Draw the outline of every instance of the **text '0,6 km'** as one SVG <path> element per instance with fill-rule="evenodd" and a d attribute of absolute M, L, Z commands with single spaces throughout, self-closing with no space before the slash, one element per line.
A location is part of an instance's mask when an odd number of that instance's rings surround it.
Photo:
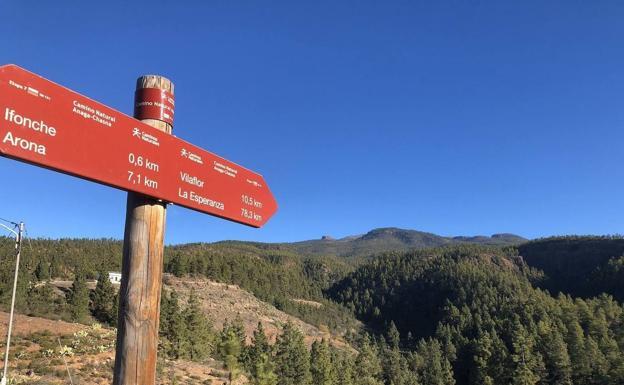
<path fill-rule="evenodd" d="M 125 190 L 136 192 L 202 212 L 255 227 L 263 226 L 277 210 L 277 203 L 262 176 L 216 155 L 156 129 L 135 119 L 14 65 L 0 66 L 0 155 L 37 165 Z M 165 103 L 138 107 L 143 108 L 160 108 L 164 121 L 173 121 L 173 100 L 164 97 Z"/>

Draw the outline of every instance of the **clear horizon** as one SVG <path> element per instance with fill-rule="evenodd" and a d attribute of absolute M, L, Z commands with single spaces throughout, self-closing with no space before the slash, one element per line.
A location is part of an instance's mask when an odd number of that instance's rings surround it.
<path fill-rule="evenodd" d="M 228 240 L 287 242 L 362 234 L 379 227 L 396 227 L 448 236 L 512 233 L 531 239 L 556 235 L 613 234 L 623 233 L 624 144 L 624 23 L 624 3 L 609 1 L 597 3 L 541 2 L 464 4 L 456 2 L 339 2 L 254 4 L 189 2 L 182 4 L 113 1 L 79 6 L 11 1 L 0 4 L 1 13 L 10 16 L 0 27 L 4 42 L 0 64 L 14 63 L 120 111 L 131 115 L 135 78 L 153 72 L 169 77 L 176 85 L 176 119 L 173 134 L 263 175 L 276 197 L 280 210 L 264 228 L 257 230 L 175 206 L 168 210 L 166 244 Z M 123 238 L 126 196 L 124 192 L 0 157 L 0 218 L 26 222 L 32 237 L 67 238 Z M 141 17 L 148 8 L 167 8 L 167 24 Z"/>
<path fill-rule="evenodd" d="M 320 240 L 324 237 L 328 236 L 335 240 L 341 240 L 347 238 L 363 236 L 372 231 L 387 228 L 396 228 L 400 230 L 414 231 L 433 234 L 437 236 L 448 238 L 457 237 L 476 237 L 478 236 L 491 237 L 495 235 L 506 234 L 517 236 L 524 238 L 528 241 L 533 241 L 545 238 L 568 237 L 566 236 L 591 237 L 624 237 L 624 234 L 617 233 L 605 234 L 553 234 L 532 238 L 526 237 L 521 234 L 505 232 L 501 232 L 489 234 L 440 234 L 421 229 L 416 229 L 400 228 L 388 226 L 370 229 L 359 233 L 337 235 L 329 234 L 322 234 L 315 238 L 296 239 L 292 240 L 284 241 L 277 240 L 273 241 L 264 241 L 237 239 L 217 239 L 209 241 L 201 240 L 182 242 L 165 242 L 165 246 L 172 246 L 195 243 L 213 243 L 233 241 L 266 243 L 277 244 L 284 244 Z M 26 228 L 26 237 L 33 239 L 47 239 L 51 240 L 68 239 L 110 239 L 114 241 L 123 241 L 123 237 L 115 237 L 103 236 L 99 237 L 85 236 L 65 236 L 53 237 L 42 235 L 32 236 L 30 232 Z M 13 235 L 7 232 L 6 234 L 0 234 L 0 237 L 4 236 L 13 237 Z M 0 218 L 6 224 L 13 221 L 4 218 Z"/>

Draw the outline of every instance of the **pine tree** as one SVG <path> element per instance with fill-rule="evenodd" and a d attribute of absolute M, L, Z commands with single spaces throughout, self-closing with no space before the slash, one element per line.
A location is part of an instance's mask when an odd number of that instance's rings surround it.
<path fill-rule="evenodd" d="M 240 315 L 240 313 L 237 313 L 237 314 L 231 325 L 231 327 L 238 338 L 239 342 L 243 348 L 246 344 L 246 335 L 244 323 Z"/>
<path fill-rule="evenodd" d="M 278 376 L 278 385 L 310 385 L 309 354 L 304 342 L 302 334 L 296 329 L 292 323 L 289 322 L 284 325 L 282 333 L 278 337 L 275 346 L 275 353 L 276 373 Z"/>
<path fill-rule="evenodd" d="M 437 329 L 436 334 L 436 338 L 441 344 L 444 356 L 451 362 L 455 360 L 457 356 L 457 349 L 453 341 L 454 339 L 454 334 L 456 334 L 450 325 L 440 324 Z"/>
<path fill-rule="evenodd" d="M 29 290 L 27 297 L 27 305 L 30 312 L 37 315 L 46 316 L 53 314 L 56 310 L 55 297 L 54 291 L 52 287 L 48 282 L 41 285 L 32 285 Z"/>
<path fill-rule="evenodd" d="M 189 338 L 188 345 L 188 353 L 191 360 L 198 361 L 207 357 L 214 349 L 213 341 L 214 337 L 214 331 L 211 323 L 206 317 L 200 307 L 200 303 L 194 290 L 191 290 L 187 306 L 184 312 L 184 318 L 186 326 L 187 337 Z"/>
<path fill-rule="evenodd" d="M 110 324 L 111 326 L 116 327 L 118 326 L 119 303 L 119 293 L 116 293 L 113 299 L 112 309 L 111 310 L 112 318 Z"/>
<path fill-rule="evenodd" d="M 86 322 L 89 314 L 89 291 L 86 285 L 85 277 L 81 271 L 76 271 L 69 300 L 68 302 L 70 306 L 70 312 L 72 319 L 77 322 Z"/>
<path fill-rule="evenodd" d="M 278 378 L 274 370 L 274 365 L 271 360 L 271 358 L 267 353 L 262 353 L 256 360 L 254 364 L 254 368 L 253 385 L 278 385 Z"/>
<path fill-rule="evenodd" d="M 566 324 L 567 333 L 565 339 L 566 345 L 568 349 L 571 362 L 571 370 L 573 382 L 575 384 L 582 384 L 589 383 L 591 372 L 589 359 L 585 350 L 585 340 L 583 330 L 576 317 L 568 317 Z"/>
<path fill-rule="evenodd" d="M 454 376 L 453 369 L 451 364 L 449 360 L 442 354 L 441 354 L 441 359 L 442 367 L 441 378 L 442 380 L 441 385 L 455 385 L 456 383 Z M 442 349 L 440 349 L 441 352 L 442 353 Z"/>
<path fill-rule="evenodd" d="M 603 348 L 603 352 L 607 361 L 609 362 L 609 367 L 608 376 L 610 381 L 614 383 L 624 383 L 624 356 L 620 350 L 615 339 L 608 336 L 603 339 L 600 344 Z"/>
<path fill-rule="evenodd" d="M 589 335 L 586 340 L 585 353 L 587 355 L 590 367 L 590 384 L 603 385 L 611 385 L 608 377 L 609 367 L 609 363 L 602 352 L 601 352 L 597 342 Z"/>
<path fill-rule="evenodd" d="M 412 377 L 405 358 L 404 358 L 399 349 L 399 335 L 394 323 L 391 323 L 387 336 L 389 344 L 385 346 L 383 344 L 378 348 L 382 355 L 382 360 L 383 376 L 385 384 L 398 385 L 407 385 L 416 382 Z"/>
<path fill-rule="evenodd" d="M 221 333 L 218 348 L 219 355 L 225 364 L 225 368 L 230 371 L 230 380 L 234 380 L 238 377 L 240 370 L 240 365 L 239 358 L 242 349 L 239 337 L 236 332 L 235 328 L 228 325 L 225 325 Z"/>
<path fill-rule="evenodd" d="M 536 373 L 538 366 L 538 358 L 533 350 L 534 344 L 534 340 L 520 323 L 517 318 L 513 323 L 512 337 L 513 353 L 511 357 L 514 364 L 512 376 L 512 385 L 534 385 L 538 383 L 541 377 Z"/>
<path fill-rule="evenodd" d="M 256 370 L 257 365 L 261 364 L 264 359 L 263 356 L 270 358 L 271 356 L 271 347 L 261 322 L 259 322 L 255 331 L 254 331 L 251 343 L 247 350 L 247 360 L 244 365 L 254 378 L 258 376 Z"/>
<path fill-rule="evenodd" d="M 398 350 L 400 342 L 400 334 L 394 322 L 395 321 L 391 321 L 387 331 L 386 334 L 386 340 L 391 350 L 392 349 L 396 349 Z"/>
<path fill-rule="evenodd" d="M 169 271 L 175 275 L 175 276 L 180 277 L 188 273 L 188 263 L 187 258 L 180 255 L 176 255 L 171 258 Z"/>
<path fill-rule="evenodd" d="M 18 311 L 22 312 L 26 312 L 28 308 L 28 295 L 30 283 L 32 280 L 32 275 L 29 270 L 27 265 L 20 268 L 19 272 L 17 285 L 16 289 L 15 306 Z M 13 275 L 11 274 L 10 284 L 13 285 Z M 87 298 L 87 307 L 88 305 L 88 296 Z M 14 270 L 14 262 L 12 268 Z M 11 269 L 11 273 L 15 272 Z M 87 312 L 88 314 L 88 307 Z"/>
<path fill-rule="evenodd" d="M 508 371 L 507 364 L 509 360 L 509 352 L 505 343 L 495 331 L 490 331 L 491 345 L 491 355 L 489 361 L 490 361 L 488 371 L 493 380 L 494 384 L 504 383 L 508 378 Z"/>
<path fill-rule="evenodd" d="M 187 324 L 179 305 L 178 296 L 176 291 L 172 291 L 168 299 L 167 311 L 164 314 L 165 319 L 163 333 L 168 342 L 167 346 L 165 348 L 165 352 L 168 357 L 177 359 L 191 356 L 189 352 L 190 348 L 189 344 L 190 340 L 188 336 Z"/>
<path fill-rule="evenodd" d="M 38 281 L 43 281 L 48 280 L 50 279 L 50 275 L 49 266 L 46 262 L 42 261 L 40 261 L 37 265 L 35 272 L 35 277 L 36 277 Z"/>
<path fill-rule="evenodd" d="M 553 385 L 572 385 L 572 379 L 571 362 L 564 339 L 556 326 L 543 321 L 538 324 L 538 331 L 541 343 L 540 350 L 543 356 L 546 369 L 549 374 L 549 383 Z"/>
<path fill-rule="evenodd" d="M 474 364 L 474 370 L 471 376 L 471 384 L 478 385 L 494 385 L 494 379 L 489 374 L 488 367 L 489 369 L 489 363 L 492 356 L 492 341 L 490 336 L 487 332 L 479 336 L 474 342 L 474 354 L 473 358 Z"/>
<path fill-rule="evenodd" d="M 61 264 L 58 259 L 53 257 L 49 268 L 49 273 L 50 279 L 58 278 L 62 276 L 63 276 L 63 270 Z"/>
<path fill-rule="evenodd" d="M 253 346 L 256 351 L 267 354 L 270 354 L 271 350 L 271 345 L 270 347 L 269 341 L 264 330 L 264 328 L 261 322 L 258 322 L 257 329 L 254 331 L 252 341 Z"/>
<path fill-rule="evenodd" d="M 622 312 L 617 323 L 617 326 L 615 334 L 616 334 L 616 339 L 621 351 L 624 353 L 624 311 L 622 311 Z M 624 256 L 622 259 L 624 263 Z M 624 268 L 623 270 L 623 275 L 624 273 Z"/>
<path fill-rule="evenodd" d="M 344 353 L 339 356 L 339 358 L 334 366 L 335 366 L 337 373 L 337 385 L 354 385 L 355 383 L 354 379 L 355 363 L 353 358 L 350 354 Z"/>
<path fill-rule="evenodd" d="M 108 278 L 108 275 L 102 271 L 98 275 L 99 277 L 94 291 L 92 295 L 92 314 L 97 320 L 108 324 L 112 324 L 117 315 L 114 311 L 115 289 Z"/>
<path fill-rule="evenodd" d="M 427 341 L 423 341 L 419 344 L 418 353 L 423 359 L 422 381 L 423 385 L 454 385 L 455 381 L 451 365 L 447 358 L 444 357 L 441 345 L 436 339 L 431 339 Z"/>
<path fill-rule="evenodd" d="M 371 345 L 369 337 L 366 335 L 362 341 L 359 353 L 356 359 L 355 366 L 355 385 L 381 385 L 384 383 L 381 381 L 382 371 L 381 364 L 376 349 Z"/>
<path fill-rule="evenodd" d="M 410 330 L 407 334 L 406 343 L 408 349 L 411 350 L 415 349 L 416 345 L 416 340 L 413 335 L 411 331 Z"/>
<path fill-rule="evenodd" d="M 239 312 L 230 326 L 234 332 L 238 339 L 241 350 L 237 358 L 240 364 L 245 367 L 249 367 L 250 357 L 250 350 L 246 342 L 247 340 L 244 323 Z"/>
<path fill-rule="evenodd" d="M 171 348 L 171 344 L 169 338 L 170 323 L 173 315 L 172 310 L 172 304 L 168 293 L 164 288 L 161 295 L 160 305 L 159 322 L 159 350 L 162 350 L 163 353 L 168 356 Z"/>
<path fill-rule="evenodd" d="M 5 305 L 11 303 L 11 298 L 13 291 L 13 283 L 15 271 L 15 259 L 11 253 L 12 258 L 0 259 L 0 298 Z M 28 294 L 30 283 L 33 277 L 25 263 L 21 263 L 15 295 L 15 307 L 18 312 L 28 312 Z"/>
<path fill-rule="evenodd" d="M 383 359 L 383 371 L 386 384 L 399 385 L 406 385 L 410 383 L 408 379 L 410 378 L 406 361 L 397 348 L 386 350 Z"/>
<path fill-rule="evenodd" d="M 311 359 L 310 370 L 313 385 L 333 385 L 335 382 L 334 374 L 329 347 L 327 341 L 323 339 L 322 341 L 315 341 L 312 346 L 311 351 Z"/>

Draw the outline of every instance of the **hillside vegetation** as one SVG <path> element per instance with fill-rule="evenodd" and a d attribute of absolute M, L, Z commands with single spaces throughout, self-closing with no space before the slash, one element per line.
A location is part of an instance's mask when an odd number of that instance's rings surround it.
<path fill-rule="evenodd" d="M 193 244 L 165 247 L 165 272 L 180 276 L 198 276 L 221 282 L 235 284 L 249 291 L 261 299 L 286 312 L 317 326 L 323 325 L 337 331 L 344 331 L 355 324 L 355 318 L 340 306 L 326 299 L 322 294 L 324 289 L 351 270 L 352 266 L 335 257 L 317 257 L 301 258 L 291 251 L 281 250 L 278 246 L 233 242 L 223 242 L 215 244 Z M 73 280 L 78 276 L 83 280 L 96 279 L 99 272 L 120 271 L 122 245 L 120 241 L 105 239 L 62 239 L 58 240 L 34 239 L 24 245 L 17 308 L 27 314 L 76 319 L 76 314 L 71 314 L 70 306 L 61 299 L 51 297 L 51 289 L 46 285 L 33 286 L 28 283 L 52 279 Z M 0 304 L 8 304 L 13 276 L 13 239 L 0 237 Z M 323 304 L 320 308 L 312 307 L 298 300 L 311 300 Z M 80 307 L 86 308 L 85 302 Z"/>
<path fill-rule="evenodd" d="M 363 236 L 358 236 L 336 241 L 329 240 L 284 244 L 273 244 L 229 241 L 210 244 L 201 243 L 165 247 L 165 271 L 180 277 L 189 275 L 203 277 L 221 282 L 236 284 L 278 308 L 316 326 L 325 325 L 336 331 L 343 332 L 354 325 L 354 318 L 350 313 L 323 295 L 323 291 L 354 269 L 361 259 L 336 257 L 343 254 L 353 257 L 369 257 L 378 250 L 399 250 L 441 245 L 471 243 L 505 245 L 520 242 L 523 238 L 504 234 L 491 237 L 461 237 L 451 238 L 410 230 L 388 228 L 374 230 Z M 31 239 L 24 247 L 18 302 L 18 309 L 26 313 L 71 319 L 70 311 L 61 303 L 50 301 L 49 287 L 28 287 L 28 282 L 44 280 L 49 278 L 71 280 L 78 274 L 84 279 L 96 279 L 99 272 L 120 271 L 122 242 L 110 239 Z M 12 239 L 0 236 L 0 250 L 4 250 L 6 258 L 0 257 L 0 303 L 7 303 L 12 275 Z M 320 308 L 314 308 L 305 303 L 309 300 L 323 304 Z M 341 245 L 339 249 L 333 250 L 335 245 Z"/>
<path fill-rule="evenodd" d="M 624 237 L 568 236 L 542 239 L 526 243 L 519 246 L 519 252 L 530 266 L 543 270 L 546 278 L 539 285 L 553 293 L 563 292 L 575 296 L 586 297 L 599 295 L 604 292 L 612 294 L 620 301 L 624 301 Z"/>
<path fill-rule="evenodd" d="M 470 247 L 455 247 L 383 256 L 358 269 L 329 290 L 331 297 L 342 303 L 379 331 L 385 327 L 392 331 L 396 325 L 397 332 L 385 334 L 399 343 L 407 353 L 403 355 L 407 368 L 415 368 L 420 379 L 427 379 L 428 367 L 418 370 L 419 358 L 412 355 L 436 351 L 439 382 L 424 381 L 433 384 L 613 384 L 624 384 L 624 308 L 607 295 L 585 300 L 564 295 L 553 297 L 533 286 L 532 281 L 540 279 L 540 274 L 526 265 L 511 249 L 507 250 Z M 407 384 L 412 373 L 409 369 L 386 375 L 386 383 Z"/>
<path fill-rule="evenodd" d="M 187 361 L 203 365 L 213 359 L 222 363 L 220 378 L 231 376 L 239 381 L 268 385 L 479 385 L 483 384 L 570 385 L 614 385 L 624 383 L 624 309 L 619 301 L 623 299 L 624 241 L 616 237 L 570 237 L 545 239 L 517 244 L 521 239 L 512 235 L 441 238 L 432 234 L 394 229 L 378 229 L 365 235 L 339 240 L 328 239 L 291 244 L 269 244 L 235 241 L 168 246 L 165 251 L 165 270 L 169 274 L 161 312 L 161 355 L 177 363 Z M 18 291 L 18 308 L 22 313 L 89 323 L 94 319 L 113 325 L 117 297 L 105 279 L 90 291 L 87 280 L 97 277 L 100 272 L 119 270 L 121 251 L 120 241 L 77 239 L 50 240 L 38 239 L 25 244 L 22 274 Z M 0 306 L 7 306 L 13 266 L 13 240 L 0 238 Z M 52 285 L 49 279 L 63 279 L 69 282 Z"/>

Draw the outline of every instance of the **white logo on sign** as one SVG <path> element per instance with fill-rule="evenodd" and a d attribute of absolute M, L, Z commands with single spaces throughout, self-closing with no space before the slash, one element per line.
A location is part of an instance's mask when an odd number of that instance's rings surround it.
<path fill-rule="evenodd" d="M 156 137 L 148 133 L 144 132 L 143 132 L 138 128 L 133 128 L 132 135 L 132 136 L 158 147 L 159 145 L 160 147 L 159 139 Z"/>
<path fill-rule="evenodd" d="M 203 164 L 203 160 L 202 160 L 201 156 L 198 155 L 183 148 L 182 150 L 181 148 L 181 156 L 190 160 L 194 162 L 199 164 Z"/>

